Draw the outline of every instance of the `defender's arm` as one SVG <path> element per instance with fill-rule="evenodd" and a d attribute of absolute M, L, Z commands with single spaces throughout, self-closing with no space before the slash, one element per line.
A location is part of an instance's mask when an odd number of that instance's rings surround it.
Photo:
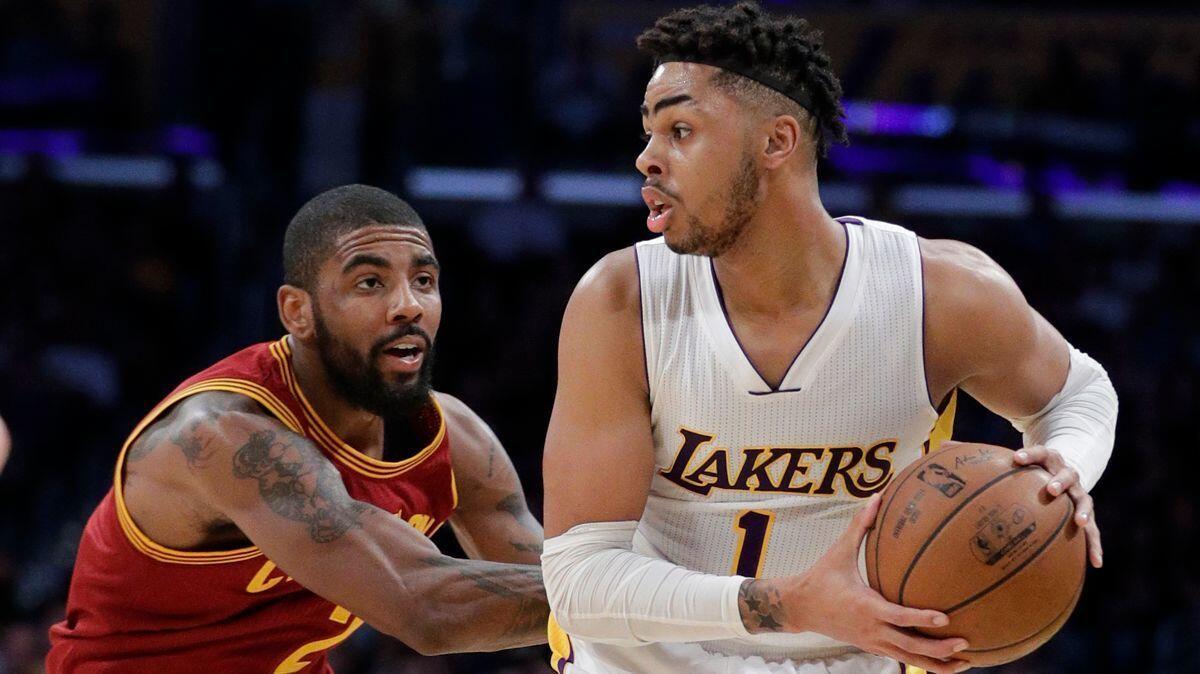
<path fill-rule="evenodd" d="M 451 428 L 453 463 L 458 496 L 458 505 L 450 522 L 461 545 L 471 558 L 512 563 L 539 565 L 544 535 L 541 525 L 529 510 L 521 484 L 509 456 L 491 428 L 465 404 L 451 396 L 439 393 L 438 397 Z"/>
<path fill-rule="evenodd" d="M 188 479 L 206 503 L 229 519 L 282 570 L 312 591 L 340 605 L 422 653 L 493 650 L 543 643 L 547 610 L 538 567 L 462 560 L 443 556 L 433 543 L 405 522 L 380 509 L 350 497 L 336 469 L 311 442 L 246 403 L 236 407 L 211 398 L 230 394 L 201 394 L 183 402 L 175 413 L 170 436 L 189 456 Z"/>

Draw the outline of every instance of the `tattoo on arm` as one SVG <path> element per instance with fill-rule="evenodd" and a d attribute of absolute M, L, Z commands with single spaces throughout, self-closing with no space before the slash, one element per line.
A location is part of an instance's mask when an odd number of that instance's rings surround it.
<path fill-rule="evenodd" d="M 524 529 L 528 529 L 522 519 L 522 515 L 528 512 L 522 493 L 514 492 L 501 499 L 496 505 L 496 510 L 509 513 Z M 531 543 L 509 540 L 509 544 L 518 552 L 530 552 L 541 554 L 543 550 L 542 542 Z M 530 531 L 530 533 L 540 538 L 537 532 Z"/>
<path fill-rule="evenodd" d="M 456 567 L 461 577 L 470 580 L 478 588 L 493 595 L 513 599 L 522 599 L 529 595 L 528 589 L 532 589 L 534 596 L 544 601 L 546 597 L 540 569 L 534 566 L 514 565 L 505 565 L 505 568 L 481 570 L 469 568 L 468 564 L 456 559 L 440 556 L 430 556 L 420 560 L 426 565 L 445 568 Z M 513 587 L 514 581 L 516 585 L 528 586 L 527 588 Z"/>
<path fill-rule="evenodd" d="M 748 631 L 752 633 L 777 632 L 783 628 L 784 612 L 780 591 L 771 585 L 765 585 L 755 579 L 749 579 L 740 586 L 738 600 L 741 617 Z"/>
<path fill-rule="evenodd" d="M 500 500 L 496 505 L 496 510 L 506 512 L 519 520 L 521 515 L 525 509 L 524 500 L 520 493 L 515 492 L 509 494 Z"/>
<path fill-rule="evenodd" d="M 313 541 L 321 543 L 334 541 L 351 529 L 359 527 L 362 513 L 370 508 L 367 504 L 351 499 L 344 491 L 340 476 L 334 467 L 319 457 L 308 456 L 272 431 L 256 431 L 233 456 L 233 474 L 240 478 L 253 478 L 257 480 L 259 492 L 272 511 L 288 519 L 306 524 Z"/>
<path fill-rule="evenodd" d="M 487 477 L 493 477 L 495 455 L 497 450 L 497 442 L 492 442 L 489 447 Z"/>
<path fill-rule="evenodd" d="M 172 437 L 171 442 L 180 448 L 186 460 L 188 467 L 193 469 L 204 466 L 211 455 L 208 446 L 210 441 L 206 439 L 202 441 L 195 432 L 201 422 L 197 421 L 192 423 L 189 431 L 181 432 Z"/>
<path fill-rule="evenodd" d="M 517 602 L 515 610 L 508 612 L 511 618 L 500 637 L 505 639 L 518 635 L 539 634 L 544 630 L 549 613 L 545 589 L 540 568 L 535 566 L 506 565 L 502 568 L 484 569 L 470 568 L 470 564 L 456 559 L 439 556 L 423 557 L 422 562 L 430 566 L 456 569 L 460 578 L 471 581 L 476 588 L 493 596 Z"/>

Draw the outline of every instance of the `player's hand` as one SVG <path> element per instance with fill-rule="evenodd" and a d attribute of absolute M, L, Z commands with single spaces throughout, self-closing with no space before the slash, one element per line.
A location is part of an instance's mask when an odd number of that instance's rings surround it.
<path fill-rule="evenodd" d="M 743 620 L 751 632 L 817 632 L 868 651 L 939 674 L 965 671 L 969 664 L 952 656 L 968 647 L 966 640 L 959 638 L 929 638 L 909 629 L 915 627 L 942 627 L 948 623 L 948 617 L 939 611 L 914 609 L 890 603 L 864 583 L 859 570 L 859 550 L 878 510 L 880 497 L 875 494 L 855 517 L 845 532 L 816 564 L 803 575 L 767 580 L 750 580 L 743 585 L 739 599 Z"/>
<path fill-rule="evenodd" d="M 1085 533 L 1090 561 L 1093 567 L 1100 568 L 1103 562 L 1103 557 L 1100 532 L 1095 520 L 1093 500 L 1080 483 L 1078 472 L 1068 466 L 1060 454 L 1055 450 L 1040 445 L 1022 448 L 1015 453 L 1014 460 L 1015 465 L 1039 465 L 1053 475 L 1045 490 L 1053 499 L 1066 492 L 1074 502 L 1075 510 L 1074 518 L 1076 523 Z"/>

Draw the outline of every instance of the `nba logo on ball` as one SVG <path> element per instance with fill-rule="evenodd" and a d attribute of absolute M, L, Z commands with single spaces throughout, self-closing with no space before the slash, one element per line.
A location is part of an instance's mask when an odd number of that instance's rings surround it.
<path fill-rule="evenodd" d="M 932 463 L 918 472 L 918 479 L 932 486 L 948 498 L 954 498 L 963 488 L 966 484 L 961 478 L 937 463 Z"/>

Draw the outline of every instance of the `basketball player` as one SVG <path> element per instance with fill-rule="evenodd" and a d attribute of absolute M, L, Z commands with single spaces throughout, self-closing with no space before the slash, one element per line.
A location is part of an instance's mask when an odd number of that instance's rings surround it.
<path fill-rule="evenodd" d="M 896 674 L 898 662 L 938 672 L 963 671 L 963 638 L 926 639 L 910 628 L 946 625 L 945 614 L 890 604 L 863 583 L 859 548 L 890 477 L 947 437 L 959 388 L 1024 430 L 1025 461 L 1055 473 L 1049 491 L 1073 497 L 1095 567 L 1101 564 L 1100 542 L 1087 490 L 1097 481 L 1111 451 L 1117 402 L 1102 367 L 1075 349 L 1028 304 L 1010 277 L 982 252 L 960 242 L 924 240 L 900 227 L 859 217 L 831 218 L 820 202 L 815 163 L 830 139 L 844 140 L 839 85 L 816 32 L 800 19 L 767 16 L 753 3 L 733 7 L 684 9 L 663 17 L 637 41 L 658 63 L 645 91 L 642 118 L 647 140 L 636 166 L 645 177 L 648 229 L 663 236 L 605 256 L 578 284 L 562 321 L 558 391 L 545 448 L 547 542 L 542 562 L 553 614 L 550 639 L 559 672 L 815 672 Z"/>
<path fill-rule="evenodd" d="M 350 185 L 325 192 L 305 204 L 288 226 L 284 244 L 285 283 L 277 293 L 278 310 L 288 336 L 238 352 L 185 381 L 137 425 L 118 457 L 114 485 L 86 524 L 74 570 L 65 620 L 52 627 L 49 672 L 330 672 L 326 653 L 366 622 L 423 653 L 495 650 L 544 642 L 547 607 L 537 561 L 543 539 L 506 453 L 487 425 L 458 399 L 429 389 L 434 347 L 441 314 L 438 261 L 423 221 L 403 200 L 373 187 Z M 446 557 L 427 538 L 448 520 L 473 561 Z"/>

